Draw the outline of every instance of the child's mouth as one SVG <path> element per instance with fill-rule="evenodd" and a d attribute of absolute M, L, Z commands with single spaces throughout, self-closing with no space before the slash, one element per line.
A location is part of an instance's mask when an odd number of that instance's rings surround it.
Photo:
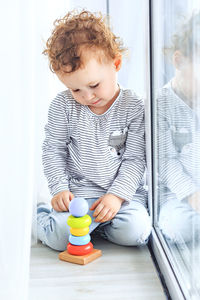
<path fill-rule="evenodd" d="M 102 99 L 98 99 L 98 100 L 92 103 L 92 105 L 98 104 L 101 100 Z"/>

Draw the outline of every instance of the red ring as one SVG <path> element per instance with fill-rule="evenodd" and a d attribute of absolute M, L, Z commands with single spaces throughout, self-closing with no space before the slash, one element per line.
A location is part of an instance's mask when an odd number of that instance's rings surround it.
<path fill-rule="evenodd" d="M 67 248 L 68 253 L 72 255 L 75 255 L 80 256 L 85 255 L 89 253 L 93 250 L 93 245 L 90 241 L 88 244 L 79 246 L 71 244 L 72 243 L 68 243 Z"/>

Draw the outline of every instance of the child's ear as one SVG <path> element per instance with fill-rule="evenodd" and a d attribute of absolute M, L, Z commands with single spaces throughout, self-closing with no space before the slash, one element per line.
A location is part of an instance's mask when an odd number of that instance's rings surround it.
<path fill-rule="evenodd" d="M 117 72 L 118 71 L 121 69 L 122 61 L 122 56 L 123 55 L 119 54 L 115 57 L 114 62 L 114 64 Z"/>

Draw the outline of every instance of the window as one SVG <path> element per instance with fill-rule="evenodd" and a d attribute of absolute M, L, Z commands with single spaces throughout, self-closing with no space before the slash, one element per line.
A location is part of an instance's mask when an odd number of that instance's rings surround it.
<path fill-rule="evenodd" d="M 154 231 L 162 246 L 172 271 L 177 279 L 177 284 L 181 286 L 182 294 L 188 299 L 197 299 L 200 295 L 200 196 L 200 71 L 200 4 L 196 1 L 174 1 L 170 0 L 161 1 L 152 1 L 151 11 L 152 39 L 152 107 L 153 115 L 152 119 L 153 135 L 153 175 Z"/>

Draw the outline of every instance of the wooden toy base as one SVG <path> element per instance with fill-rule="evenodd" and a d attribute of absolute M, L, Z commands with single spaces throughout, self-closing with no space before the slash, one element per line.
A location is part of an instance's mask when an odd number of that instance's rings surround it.
<path fill-rule="evenodd" d="M 97 249 L 92 249 L 94 250 L 90 253 L 86 255 L 80 256 L 73 255 L 69 254 L 67 250 L 64 251 L 59 254 L 59 259 L 65 261 L 77 264 L 84 265 L 94 260 L 102 255 L 102 251 Z"/>

